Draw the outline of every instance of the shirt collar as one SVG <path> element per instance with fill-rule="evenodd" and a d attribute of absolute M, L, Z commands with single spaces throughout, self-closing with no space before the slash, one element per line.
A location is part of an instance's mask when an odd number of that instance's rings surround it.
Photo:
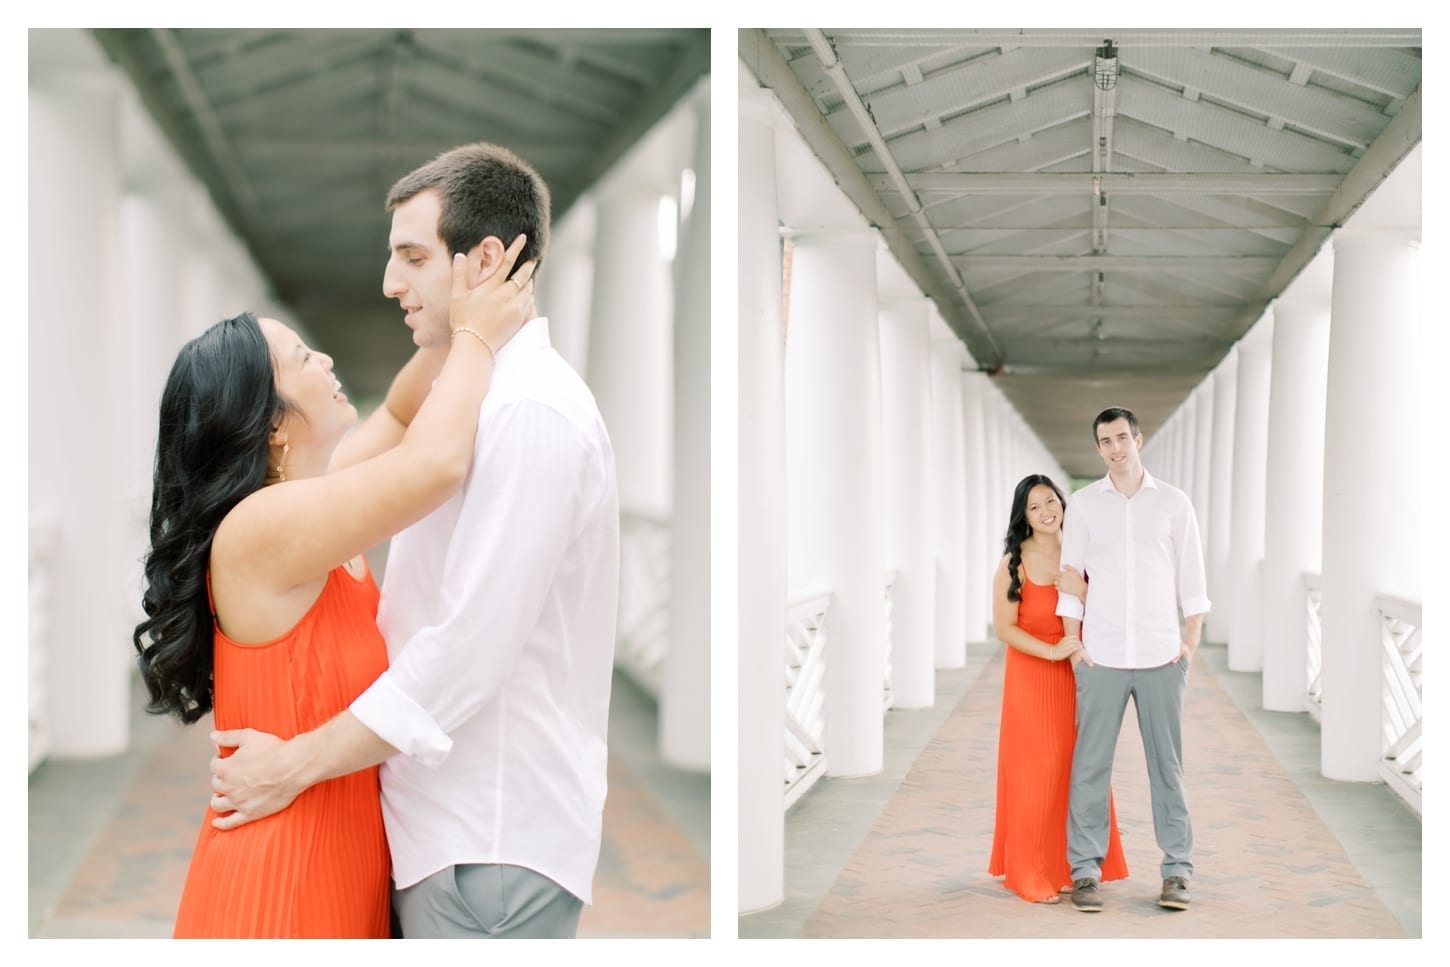
<path fill-rule="evenodd" d="M 1107 492 L 1118 493 L 1112 482 L 1110 474 L 1106 474 L 1097 484 L 1097 488 L 1102 491 Z M 1147 488 L 1157 489 L 1158 485 L 1153 477 L 1144 466 L 1143 473 L 1143 478 L 1140 489 Z"/>
<path fill-rule="evenodd" d="M 496 362 L 506 359 L 516 351 L 516 347 L 537 348 L 545 348 L 551 346 L 547 317 L 538 316 L 531 319 L 502 347 L 497 351 Z"/>

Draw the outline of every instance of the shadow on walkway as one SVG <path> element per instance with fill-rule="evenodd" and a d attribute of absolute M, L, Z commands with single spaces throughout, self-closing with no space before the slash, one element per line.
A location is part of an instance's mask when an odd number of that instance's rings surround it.
<path fill-rule="evenodd" d="M 30 846 L 29 931 L 30 937 L 169 937 L 192 849 L 210 791 L 207 763 L 215 751 L 208 739 L 210 717 L 188 728 L 137 712 L 131 749 L 123 755 L 99 760 L 46 762 L 31 775 L 29 785 Z M 709 777 L 672 769 L 660 763 L 655 748 L 655 704 L 627 679 L 616 674 L 611 705 L 609 781 L 600 864 L 594 886 L 594 904 L 582 912 L 580 937 L 703 937 L 709 934 Z M 142 706 L 139 683 L 134 709 Z"/>
<path fill-rule="evenodd" d="M 1127 713 L 1115 763 L 1114 788 L 1130 879 L 1103 885 L 1106 911 L 1089 917 L 1064 904 L 1025 903 L 987 873 L 993 830 L 997 740 L 1004 659 L 1000 645 L 965 670 L 938 673 L 938 702 L 932 710 L 888 712 L 886 773 L 868 779 L 820 781 L 787 817 L 786 902 L 740 919 L 741 937 L 1012 938 L 1388 938 L 1420 936 L 1421 820 L 1382 784 L 1333 783 L 1318 776 L 1319 729 L 1306 714 L 1268 713 L 1258 708 L 1259 675 L 1228 672 L 1223 645 L 1201 648 L 1190 679 L 1185 712 L 1185 759 L 1196 847 L 1192 910 L 1171 912 L 1155 905 L 1161 883 L 1142 748 L 1133 712 Z"/>

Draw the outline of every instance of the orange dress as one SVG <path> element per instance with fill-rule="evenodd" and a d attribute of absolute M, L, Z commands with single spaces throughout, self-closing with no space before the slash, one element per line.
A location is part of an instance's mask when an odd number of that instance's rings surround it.
<path fill-rule="evenodd" d="M 390 862 L 381 812 L 377 766 L 314 785 L 282 811 L 232 830 L 220 831 L 210 825 L 217 814 L 208 806 L 195 847 L 175 924 L 175 937 L 238 937 L 385 938 L 389 936 Z M 330 572 L 321 595 L 298 624 L 280 638 L 257 646 L 235 643 L 218 628 L 214 629 L 214 719 L 218 729 L 254 728 L 286 739 L 319 726 L 347 708 L 387 667 L 386 647 L 375 622 L 380 593 L 370 573 L 356 579 L 344 566 Z"/>
<path fill-rule="evenodd" d="M 1075 737 L 1075 681 L 1070 660 L 1054 662 L 1032 656 L 1009 646 L 1007 650 L 999 738 L 995 827 L 989 874 L 1005 877 L 1005 886 L 1026 900 L 1036 902 L 1054 897 L 1073 882 L 1067 856 L 1067 814 Z M 1055 646 L 1064 635 L 1062 619 L 1055 614 L 1058 593 L 1055 587 L 1034 585 L 1024 575 L 1017 626 L 1041 641 Z M 1101 875 L 1103 881 L 1127 878 L 1128 874 L 1110 792 L 1110 840 Z"/>

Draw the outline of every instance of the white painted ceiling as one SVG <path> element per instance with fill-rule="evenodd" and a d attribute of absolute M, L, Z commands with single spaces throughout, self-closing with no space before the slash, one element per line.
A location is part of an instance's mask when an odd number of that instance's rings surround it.
<path fill-rule="evenodd" d="M 451 147 L 480 140 L 506 144 L 535 166 L 550 187 L 557 221 L 709 72 L 709 31 L 697 29 L 448 29 L 99 29 L 92 33 L 134 83 L 148 109 L 242 239 L 283 300 L 359 391 L 378 396 L 412 349 L 395 305 L 380 293 L 389 219 L 382 202 L 395 179 Z"/>
<path fill-rule="evenodd" d="M 1098 409 L 1117 404 L 1135 409 L 1150 434 L 1203 378 L 1420 139 L 1421 38 L 1419 29 L 1314 30 L 957 30 L 785 29 L 739 31 L 741 60 L 779 99 L 813 149 L 960 338 L 1066 470 L 1081 477 L 1101 474 L 1088 425 Z"/>

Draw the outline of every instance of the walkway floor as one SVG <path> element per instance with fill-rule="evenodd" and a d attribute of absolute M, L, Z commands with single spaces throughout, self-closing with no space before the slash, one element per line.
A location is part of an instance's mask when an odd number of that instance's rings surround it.
<path fill-rule="evenodd" d="M 104 760 L 44 762 L 29 781 L 29 934 L 32 938 L 169 937 L 189 858 L 209 793 L 209 720 L 187 728 L 137 712 L 130 752 Z M 604 840 L 592 907 L 586 907 L 580 922 L 580 937 L 704 937 L 709 935 L 709 778 L 661 765 L 655 750 L 655 705 L 630 682 L 617 674 L 611 706 L 609 788 L 604 820 Z"/>
<path fill-rule="evenodd" d="M 1260 677 L 1227 671 L 1224 646 L 1204 645 L 1190 679 L 1185 715 L 1186 768 L 1196 843 L 1192 909 L 1182 912 L 1163 910 L 1155 902 L 1161 883 L 1141 744 L 1132 712 L 1127 714 L 1115 765 L 1114 788 L 1130 879 L 1104 885 L 1105 912 L 1085 916 L 1066 902 L 1051 905 L 1024 903 L 986 873 L 993 831 L 996 745 L 1004 662 L 1002 649 L 980 649 L 970 668 L 938 673 L 938 698 L 934 709 L 888 713 L 885 772 L 866 779 L 823 779 L 789 812 L 786 833 L 786 900 L 775 908 L 739 918 L 741 938 L 1411 938 L 1421 936 L 1421 819 L 1383 785 L 1330 782 L 1318 774 L 1319 732 L 1307 714 L 1269 713 L 1258 708 Z"/>

